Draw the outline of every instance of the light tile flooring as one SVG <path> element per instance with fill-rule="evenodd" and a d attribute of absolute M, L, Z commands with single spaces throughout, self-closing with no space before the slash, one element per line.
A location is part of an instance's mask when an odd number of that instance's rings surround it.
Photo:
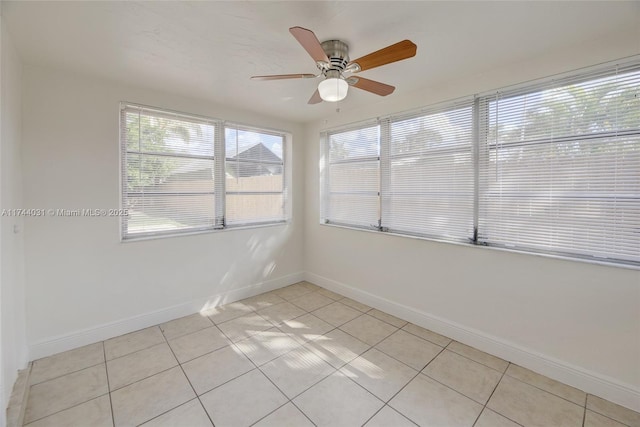
<path fill-rule="evenodd" d="M 187 427 L 208 426 L 393 426 L 472 426 L 481 427 L 538 426 L 640 426 L 639 414 L 540 375 L 307 282 L 301 283 L 213 309 L 206 316 L 198 314 L 35 361 L 32 368 L 30 394 L 24 422 L 30 427 L 57 426 L 165 426 Z"/>

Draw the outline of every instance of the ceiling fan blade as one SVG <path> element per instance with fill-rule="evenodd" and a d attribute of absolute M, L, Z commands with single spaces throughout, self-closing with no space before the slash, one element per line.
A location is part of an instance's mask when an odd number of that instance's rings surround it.
<path fill-rule="evenodd" d="M 390 85 L 364 78 L 363 77 L 350 77 L 347 81 L 350 85 L 363 90 L 382 96 L 386 96 L 394 92 L 395 87 Z"/>
<path fill-rule="evenodd" d="M 311 74 L 286 74 L 284 75 L 276 75 L 254 76 L 251 77 L 252 80 L 270 80 L 291 79 L 297 79 L 314 78 L 318 76 Z"/>
<path fill-rule="evenodd" d="M 347 68 L 353 64 L 357 64 L 355 68 L 354 72 L 362 71 L 409 58 L 415 56 L 418 47 L 412 42 L 408 40 L 404 40 L 379 50 L 352 61 L 348 64 Z"/>
<path fill-rule="evenodd" d="M 309 98 L 308 104 L 317 104 L 322 102 L 323 101 L 318 90 L 316 90 L 310 99 Z"/>
<path fill-rule="evenodd" d="M 288 30 L 295 37 L 302 46 L 316 62 L 330 62 L 319 41 L 313 32 L 307 29 L 300 27 L 293 27 Z"/>

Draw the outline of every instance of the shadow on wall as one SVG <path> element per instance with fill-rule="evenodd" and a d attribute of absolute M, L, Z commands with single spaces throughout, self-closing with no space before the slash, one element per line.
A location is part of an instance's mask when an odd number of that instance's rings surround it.
<path fill-rule="evenodd" d="M 270 234 L 266 239 L 262 232 L 252 235 L 247 242 L 246 255 L 237 259 L 228 269 L 218 284 L 209 295 L 216 295 L 211 297 L 200 310 L 203 315 L 215 307 L 229 302 L 232 298 L 229 291 L 245 289 L 252 286 L 261 284 L 271 279 L 277 265 L 276 261 L 285 254 L 284 246 L 292 232 L 292 225 L 281 227 L 267 228 L 262 230 L 269 230 Z M 271 233 L 278 228 L 279 232 Z"/>

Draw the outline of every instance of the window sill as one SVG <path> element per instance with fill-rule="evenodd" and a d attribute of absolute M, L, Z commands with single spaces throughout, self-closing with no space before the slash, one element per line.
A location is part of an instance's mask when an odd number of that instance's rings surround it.
<path fill-rule="evenodd" d="M 389 232 L 383 232 L 376 230 L 329 223 L 319 223 L 320 226 L 324 226 L 371 233 L 378 235 L 383 235 L 397 237 L 414 239 L 439 243 L 450 244 L 470 248 L 475 248 L 503 252 L 514 253 L 566 261 L 580 262 L 588 264 L 599 265 L 640 271 L 640 265 L 629 264 L 625 263 L 618 263 L 611 261 L 581 258 L 582 257 L 573 257 L 557 254 L 539 252 L 484 245 L 477 245 L 469 243 L 413 235 Z"/>
<path fill-rule="evenodd" d="M 191 236 L 207 234 L 213 234 L 239 230 L 244 230 L 282 226 L 287 226 L 291 224 L 293 220 L 282 220 L 284 221 L 266 223 L 239 225 L 233 225 L 222 228 L 197 230 L 186 232 L 161 234 L 153 235 L 148 235 L 136 237 L 124 238 L 121 235 L 120 243 L 131 243 L 152 240 L 171 238 L 175 238 Z"/>

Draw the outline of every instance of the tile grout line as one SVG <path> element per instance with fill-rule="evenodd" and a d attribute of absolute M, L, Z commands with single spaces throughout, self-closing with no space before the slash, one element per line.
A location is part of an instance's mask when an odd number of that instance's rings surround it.
<path fill-rule="evenodd" d="M 253 422 L 250 424 L 249 425 L 250 427 L 255 425 L 277 411 L 285 406 L 290 403 L 293 403 L 289 400 L 286 401 L 286 402 L 272 410 L 254 422 Z"/>
<path fill-rule="evenodd" d="M 491 393 L 486 400 L 480 412 L 476 418 L 472 426 L 475 426 L 483 412 L 484 412 L 486 408 L 488 403 L 491 399 L 505 375 L 507 370 L 510 365 L 510 361 L 505 370 L 501 375 L 500 378 L 496 383 Z M 505 416 L 501 414 L 497 412 L 495 412 L 502 416 Z"/>
<path fill-rule="evenodd" d="M 492 393 L 489 397 L 487 401 L 483 406 L 483 410 L 493 394 L 493 393 L 499 384 L 502 380 L 502 378 L 506 375 L 525 384 L 529 385 L 542 391 L 553 395 L 577 406 L 581 406 L 574 402 L 569 400 L 550 391 L 545 390 L 527 382 L 518 379 L 506 373 L 509 367 L 512 363 L 508 361 L 504 361 L 508 363 L 508 364 L 506 369 L 502 372 L 492 367 L 477 361 L 448 348 L 452 343 L 457 341 L 443 335 L 441 335 L 451 341 L 445 346 L 442 349 L 429 363 L 437 358 L 445 349 L 454 353 L 466 359 L 479 364 L 493 370 L 493 371 L 501 373 L 501 377 L 497 384 Z M 411 322 L 409 322 L 401 327 L 398 327 L 374 316 L 370 315 L 369 316 L 386 323 L 397 328 L 398 329 L 388 336 L 391 336 L 399 330 L 402 330 L 416 337 L 436 345 L 441 346 L 434 342 L 419 336 L 409 331 L 404 329 L 404 327 Z M 426 376 L 435 381 L 452 390 L 473 401 L 479 404 L 481 404 L 470 397 L 451 387 L 435 379 L 423 372 L 426 366 L 417 373 L 421 373 Z M 393 356 L 388 354 L 382 350 L 377 348 L 376 346 L 385 339 L 389 337 L 387 336 L 383 339 L 358 356 L 359 357 L 367 351 L 368 351 L 372 348 L 376 348 L 377 350 L 394 359 L 414 369 L 416 369 L 397 359 Z M 342 330 L 341 331 L 346 333 L 355 338 L 358 339 L 358 338 L 339 328 L 343 325 L 352 321 L 360 317 L 362 317 L 358 316 L 350 321 L 343 324 L 335 328 Z M 585 405 L 584 407 L 586 412 L 586 396 L 585 399 Z M 340 369 L 346 365 L 346 364 L 339 368 Z M 498 415 L 504 416 L 502 413 Z M 366 312 L 362 314 L 369 314 Z M 372 309 L 368 311 L 376 310 Z M 481 411 L 480 415 L 483 412 Z M 411 381 L 413 381 L 414 377 Z M 579 390 L 583 392 L 585 391 Z M 420 325 L 415 325 L 418 326 Z M 497 356 L 492 356 L 495 357 Z M 565 383 L 560 383 L 563 384 Z M 476 421 L 477 423 L 477 418 Z"/>
<path fill-rule="evenodd" d="M 383 406 L 379 409 L 366 420 L 363 424 L 364 425 L 367 423 L 391 401 L 398 394 L 421 373 L 421 370 L 417 370 L 416 374 L 403 386 L 386 401 L 383 400 L 376 395 L 371 391 L 351 378 L 345 375 L 346 379 L 347 378 L 379 400 L 383 402 Z M 414 368 L 399 360 L 392 356 L 388 355 L 384 352 L 376 348 L 376 346 L 402 328 L 396 327 L 395 331 L 381 339 L 354 359 L 352 361 L 360 357 L 365 353 L 373 349 L 381 352 L 385 355 L 414 370 Z M 441 353 L 445 350 L 443 348 L 425 367 Z M 410 418 L 398 411 L 397 412 L 401 415 L 406 418 L 413 422 Z M 339 371 L 351 362 L 348 362 L 337 370 Z M 357 339 L 359 339 L 345 331 L 342 331 Z M 391 409 L 395 410 L 393 407 L 389 406 Z M 383 320 L 375 318 L 381 321 Z M 374 318 L 374 316 L 369 316 Z M 368 345 L 368 343 L 364 343 Z"/>
<path fill-rule="evenodd" d="M 419 425 L 402 413 L 389 405 L 386 403 L 369 418 L 362 424 L 362 427 L 366 426 L 366 424 L 370 422 L 373 418 L 386 408 L 389 408 L 389 410 L 393 411 L 398 414 L 412 424 L 417 427 L 421 427 Z"/>
<path fill-rule="evenodd" d="M 548 390 L 546 390 L 528 382 L 508 374 L 505 371 L 504 375 L 512 379 L 537 389 L 543 392 L 550 394 L 567 402 L 577 406 L 586 408 L 586 398 L 585 401 L 585 405 L 583 406 L 553 392 Z M 509 366 L 514 365 L 519 366 L 509 362 Z M 586 394 L 586 391 L 578 390 Z M 561 383 L 559 383 L 565 385 L 567 384 Z"/>
<path fill-rule="evenodd" d="M 119 391 L 125 388 L 138 383 L 146 380 L 155 376 L 159 374 L 165 373 L 170 370 L 175 368 L 175 367 L 179 366 L 179 363 L 170 367 L 159 371 L 153 374 L 137 380 L 135 381 L 120 387 L 109 392 L 110 393 Z"/>
<path fill-rule="evenodd" d="M 26 426 L 35 422 L 57 414 L 66 410 L 71 409 L 91 401 L 110 394 L 109 390 L 107 388 L 107 393 L 101 394 L 92 398 L 82 401 L 67 407 L 61 409 L 56 411 L 34 420 L 32 420 L 28 423 L 23 422 L 23 426 Z M 87 369 L 94 368 L 102 364 L 105 364 L 105 372 L 106 374 L 106 363 L 96 364 L 71 373 L 77 373 Z M 49 380 L 37 384 L 43 384 L 46 382 L 51 381 Z M 57 379 L 62 377 L 65 375 L 54 378 Z M 31 385 L 28 387 L 32 387 Z M 107 379 L 108 382 L 108 376 Z"/>
<path fill-rule="evenodd" d="M 287 404 L 288 402 L 292 403 L 312 424 L 316 425 L 303 410 L 298 407 L 293 400 L 309 390 L 316 385 L 337 372 L 339 372 L 342 367 L 346 366 L 349 362 L 344 363 L 341 367 L 337 368 L 327 362 L 322 358 L 320 359 L 334 370 L 331 374 L 323 377 L 306 388 L 297 394 L 292 398 L 290 398 L 270 379 L 266 373 L 264 373 L 260 367 L 266 365 L 272 361 L 284 356 L 289 353 L 299 348 L 304 346 L 309 343 L 316 340 L 308 340 L 301 344 L 295 348 L 259 366 L 254 363 L 251 359 L 249 359 L 256 367 L 288 400 Z M 288 320 L 293 320 L 300 317 L 310 314 L 328 324 L 335 327 L 330 330 L 321 335 L 323 336 L 332 331 L 339 329 L 339 326 L 334 326 L 334 325 L 315 315 L 311 312 L 307 311 L 306 313 L 302 315 Z M 285 403 L 260 419 L 256 423 L 268 416 L 286 404 Z M 355 383 L 359 386 L 372 395 L 377 398 L 377 396 L 373 395 L 370 391 L 360 385 L 361 384 Z M 355 318 L 348 321 L 342 324 L 343 325 L 359 317 L 364 314 L 358 310 L 355 310 L 360 312 L 360 315 Z M 340 330 L 340 331 L 358 340 L 358 341 L 362 341 L 344 331 Z M 356 358 L 373 347 L 371 346 L 366 350 L 359 354 Z M 289 336 L 297 342 L 300 342 L 285 332 L 281 331 L 282 332 Z M 326 305 L 324 307 L 328 306 L 334 302 L 339 302 L 335 299 L 333 302 Z M 369 345 L 370 344 L 362 342 L 365 344 Z M 323 308 L 321 307 L 316 310 Z M 321 337 L 315 338 L 317 339 Z"/>
<path fill-rule="evenodd" d="M 451 341 L 444 346 L 435 342 L 420 336 L 406 329 L 403 329 L 408 325 L 406 325 L 401 328 L 398 328 L 412 335 L 444 348 L 448 347 L 449 344 L 455 340 L 453 340 L 443 335 L 438 334 L 438 335 L 442 336 L 450 340 Z M 421 326 L 408 322 L 408 324 L 412 324 L 435 334 L 437 334 L 429 329 L 423 328 Z"/>
<path fill-rule="evenodd" d="M 109 375 L 106 357 L 106 351 L 104 343 L 104 341 L 101 341 L 102 345 L 104 360 L 105 369 L 107 381 L 107 388 L 111 413 L 112 422 L 112 426 L 115 427 L 115 415 L 113 409 L 113 404 L 111 396 L 111 392 L 109 379 Z"/>
<path fill-rule="evenodd" d="M 501 373 L 501 377 L 494 389 L 494 392 L 496 387 L 502 380 L 505 375 L 510 377 L 523 383 L 531 386 L 545 392 L 562 399 L 577 406 L 581 406 L 580 405 L 570 400 L 551 391 L 543 389 L 535 385 L 512 376 L 506 373 L 510 365 L 514 364 L 505 360 L 508 364 L 506 369 L 502 372 L 496 369 L 481 362 L 475 360 L 465 355 L 459 353 L 449 348 L 451 344 L 457 341 L 443 335 L 442 336 L 450 340 L 446 346 L 441 346 L 445 349 L 454 353 L 466 359 L 479 364 L 495 371 Z M 390 323 L 369 314 L 370 316 L 386 323 L 397 328 L 398 329 L 391 334 L 392 335 L 398 330 L 402 330 L 414 336 L 436 345 L 440 346 L 440 344 L 438 344 L 425 338 L 419 336 L 403 328 L 408 325 L 406 324 L 411 324 L 411 322 L 406 321 L 407 323 L 401 327 L 396 326 Z M 459 393 L 475 402 L 480 403 L 458 391 L 434 379 L 426 374 L 422 372 L 426 366 L 418 372 L 421 373 L 443 385 L 446 387 Z M 379 348 L 378 350 L 382 352 L 386 355 L 395 359 L 402 363 L 405 363 L 388 354 Z M 585 405 L 584 403 L 585 412 L 586 414 L 586 399 L 587 399 L 586 395 L 587 393 L 582 390 L 576 389 L 585 393 Z M 376 310 L 374 307 L 362 314 L 367 314 L 371 311 Z M 376 348 L 375 346 L 382 342 L 380 341 L 370 348 Z M 439 356 L 442 351 L 432 359 L 433 360 Z M 603 414 L 599 414 L 611 419 L 613 419 Z M 349 333 L 341 329 L 340 330 L 348 334 Z M 470 346 L 468 346 L 476 350 L 481 351 Z M 487 353 L 488 355 L 498 358 L 488 353 Z M 493 391 L 489 398 L 490 399 L 493 394 Z M 336 327 L 339 328 L 345 324 Z M 388 313 L 378 310 L 379 311 L 388 314 Z M 482 406 L 486 407 L 486 403 Z M 359 356 L 364 353 L 363 351 Z M 429 329 L 423 328 L 429 331 Z M 561 383 L 559 383 L 565 385 L 567 384 Z M 346 296 L 342 299 L 347 298 Z M 344 324 L 349 323 L 348 321 Z M 351 320 L 358 319 L 355 318 Z M 419 325 L 415 325 L 419 327 Z M 353 337 L 357 339 L 357 337 Z M 499 415 L 503 416 L 502 414 Z M 357 316 L 360 317 L 362 316 Z M 405 319 L 400 319 L 403 320 Z M 500 359 L 503 360 L 505 359 Z M 488 399 L 487 402 L 488 404 Z M 618 420 L 613 420 L 616 421 Z M 620 423 L 623 424 L 625 423 Z"/>
<path fill-rule="evenodd" d="M 188 383 L 194 393 L 196 399 L 197 399 L 208 418 L 213 426 L 215 425 L 208 412 L 204 406 L 198 394 L 186 373 L 182 365 L 179 361 L 174 351 L 163 332 L 162 333 L 166 343 L 173 355 L 180 369 Z M 181 404 L 164 412 L 163 414 L 159 414 L 156 418 L 173 410 L 187 403 L 192 400 L 188 400 L 188 401 Z M 208 320 L 213 323 L 208 317 L 207 315 Z M 150 421 L 149 419 L 144 422 Z M 213 326 L 215 327 L 215 323 Z"/>
<path fill-rule="evenodd" d="M 334 372 L 322 378 L 305 389 L 299 393 L 291 399 L 288 398 L 277 385 L 274 384 L 279 391 L 297 408 L 308 418 L 308 416 L 301 410 L 297 406 L 292 400 L 307 391 L 314 386 L 323 380 L 337 372 L 345 366 L 352 362 L 354 360 L 361 356 L 368 351 L 374 348 L 378 344 L 389 336 L 385 337 L 379 341 L 375 345 L 371 345 L 367 343 L 362 341 L 358 338 L 343 330 L 339 327 L 354 320 L 367 313 L 360 312 L 361 314 L 355 318 L 348 321 L 338 326 L 332 327 L 334 328 L 321 335 L 323 336 L 337 329 L 355 339 L 369 346 L 367 349 L 360 353 L 354 358 L 351 361 L 343 363 L 340 367 L 336 368 L 332 365 L 323 360 L 324 364 L 325 363 L 333 369 L 334 369 Z M 247 359 L 255 366 L 255 369 L 258 369 L 263 375 L 269 379 L 269 381 L 273 383 L 269 377 L 260 369 L 260 367 L 272 361 L 304 346 L 318 339 L 319 337 L 313 340 L 306 340 L 302 345 L 299 341 L 292 337 L 290 337 L 300 344 L 295 348 L 290 350 L 269 361 L 264 363 L 264 364 L 259 366 L 254 363 L 241 349 L 237 347 L 237 343 L 248 339 L 265 331 L 269 329 L 275 328 L 280 330 L 278 327 L 274 326 L 265 330 L 257 332 L 257 333 L 243 339 L 243 340 L 236 342 L 232 342 L 225 333 L 218 329 L 216 324 L 212 325 L 217 328 L 220 332 L 230 340 L 229 344 L 225 346 L 204 354 L 195 358 L 190 360 L 191 361 L 196 359 L 223 349 L 232 346 L 237 348 L 243 355 Z M 182 363 L 178 361 L 178 365 L 176 365 L 158 372 L 154 374 L 138 380 L 112 391 L 116 391 L 147 379 L 159 374 L 166 372 L 176 367 L 176 366 L 180 366 L 191 387 L 193 387 L 188 377 L 184 371 L 182 367 Z M 200 396 L 205 394 L 222 386 L 246 374 L 251 371 L 243 373 L 220 384 L 213 388 L 206 391 L 199 395 L 194 388 L 194 392 L 199 400 L 202 406 L 204 407 L 200 399 Z M 143 351 L 155 346 L 163 344 L 164 343 L 159 343 L 127 354 L 111 360 L 115 360 L 119 358 L 128 356 L 136 353 L 140 351 Z M 163 338 L 165 342 L 169 347 L 177 362 L 177 356 L 176 358 L 175 353 L 168 342 L 168 341 L 164 335 L 161 330 Z M 361 385 L 354 381 L 349 378 L 349 379 L 368 392 L 380 400 L 377 396 L 373 395 L 373 393 Z M 397 361 L 413 369 L 413 368 L 401 361 L 394 358 L 393 356 L 387 355 Z M 172 408 L 160 414 L 155 417 L 156 418 L 176 408 Z M 308 312 L 302 315 L 295 318 L 288 320 L 293 320 L 299 317 L 301 317 L 307 314 L 313 314 L 312 312 Z M 392 334 L 401 329 L 397 328 Z M 289 336 L 286 332 L 280 331 Z M 206 410 L 204 411 L 207 412 L 207 416 L 210 416 Z M 189 335 L 190 334 L 185 334 L 181 336 Z M 181 406 L 185 403 L 179 405 L 177 406 Z M 318 317 L 321 320 L 324 321 L 324 320 Z M 326 320 L 325 323 L 329 323 Z M 159 325 L 155 325 L 155 326 L 159 327 Z M 183 362 L 187 364 L 187 361 Z M 254 313 L 259 314 L 254 311 Z M 276 408 L 276 411 L 278 409 L 280 408 Z M 144 421 L 148 422 L 149 420 Z M 385 355 L 387 354 L 383 352 Z M 332 326 L 334 325 L 329 324 Z M 243 316 L 238 316 L 241 317 Z M 229 319 L 232 320 L 234 319 Z M 264 319 L 267 320 L 269 319 Z M 225 322 L 220 322 L 223 323 Z M 199 331 L 194 331 L 197 332 Z"/>
<path fill-rule="evenodd" d="M 401 360 L 390 354 L 389 354 L 382 349 L 381 349 L 376 346 L 384 341 L 392 335 L 396 333 L 398 331 L 396 331 L 381 341 L 376 344 L 377 345 L 372 347 L 370 348 L 374 348 L 389 357 L 399 362 L 412 369 L 417 370 L 420 374 L 429 363 L 442 353 L 445 348 L 443 346 L 439 351 L 423 368 L 417 369 L 414 367 Z"/>
<path fill-rule="evenodd" d="M 507 369 L 506 367 L 504 371 L 502 371 L 477 360 L 474 359 L 466 355 L 460 353 L 454 350 L 449 348 L 449 346 L 455 342 L 459 342 L 452 339 L 450 343 L 445 346 L 445 349 L 460 356 L 479 364 L 491 369 L 502 374 L 505 374 L 507 370 L 510 363 L 511 362 L 509 362 L 505 360 L 489 354 L 490 353 L 482 352 L 484 353 L 488 355 L 504 361 L 507 363 Z M 483 351 L 473 348 L 476 350 L 481 352 Z"/>
<path fill-rule="evenodd" d="M 205 316 L 211 324 L 211 326 L 175 336 L 170 339 L 173 340 L 193 334 L 209 328 L 212 326 L 228 341 L 226 345 L 183 362 L 178 361 L 175 353 L 162 329 L 160 324 L 128 333 L 127 335 L 157 327 L 162 335 L 163 341 L 169 348 L 173 356 L 190 386 L 203 409 L 212 423 L 213 421 L 204 407 L 200 398 L 189 378 L 183 368 L 183 364 L 223 349 L 227 347 L 232 347 L 238 350 L 262 375 L 266 377 L 269 381 L 287 400 L 286 402 L 256 421 L 254 424 L 259 422 L 273 413 L 277 411 L 290 402 L 298 410 L 313 424 L 315 424 L 292 400 L 296 398 L 337 372 L 339 372 L 346 366 L 372 349 L 379 351 L 388 357 L 410 368 L 415 370 L 415 368 L 378 348 L 376 346 L 394 334 L 401 330 L 419 339 L 443 348 L 401 388 L 385 402 L 362 385 L 346 375 L 345 376 L 358 386 L 373 396 L 378 400 L 383 402 L 383 406 L 377 410 L 374 414 L 364 422 L 368 422 L 387 406 L 392 410 L 413 423 L 414 422 L 405 415 L 388 404 L 404 389 L 421 374 L 428 378 L 461 395 L 469 399 L 474 402 L 479 403 L 475 400 L 455 389 L 446 385 L 424 373 L 424 369 L 428 366 L 446 350 L 450 351 L 463 358 L 481 365 L 496 372 L 501 372 L 494 368 L 449 348 L 456 341 L 444 336 L 442 336 L 450 341 L 444 346 L 404 329 L 410 322 L 406 323 L 400 327 L 386 321 L 368 313 L 376 309 L 370 307 L 366 312 L 343 303 L 341 304 L 359 313 L 356 317 L 345 322 L 336 327 L 313 312 L 348 298 L 344 296 L 336 300 L 323 294 L 317 289 L 310 290 L 306 288 L 309 291 L 296 297 L 291 300 L 281 297 L 273 291 L 269 291 L 268 293 L 274 292 L 274 295 L 279 297 L 282 301 L 260 309 L 261 310 L 287 303 L 305 312 L 304 313 L 290 319 L 279 321 L 275 324 L 252 307 L 247 305 L 250 311 L 219 323 L 222 324 L 237 319 L 243 316 L 252 314 L 257 315 L 272 325 L 268 328 L 255 333 L 235 342 L 225 333 L 220 329 L 218 324 L 208 316 Z M 367 345 L 366 349 L 358 354 L 351 360 L 342 364 L 337 368 L 322 358 L 321 359 L 324 363 L 331 367 L 332 373 L 323 377 L 290 399 L 262 370 L 261 367 L 294 351 L 313 343 L 319 339 L 336 330 L 336 329 L 354 339 Z M 238 343 L 249 339 L 272 328 L 274 328 L 298 344 L 293 348 L 258 366 L 248 355 L 237 346 Z M 395 330 L 372 345 L 363 341 L 359 338 L 346 331 L 341 328 L 345 325 L 361 317 L 366 314 L 372 318 L 382 322 L 395 328 Z M 312 339 L 305 339 L 294 334 L 280 329 L 287 321 L 294 320 L 307 315 L 309 314 L 323 322 L 328 324 L 333 328 L 319 335 Z M 507 361 L 507 368 L 501 374 L 500 378 L 482 407 L 482 408 L 473 425 L 477 424 L 483 412 L 488 408 L 488 404 L 505 376 L 522 383 L 578 406 L 580 405 L 551 391 L 543 389 L 533 384 L 507 374 L 507 372 L 512 363 Z M 296 299 L 313 295 L 314 293 L 325 297 L 331 300 L 331 301 L 311 311 L 297 305 L 292 301 Z M 105 341 L 101 341 L 105 369 L 112 421 L 112 425 L 115 426 L 115 417 L 111 395 L 108 366 L 107 366 Z M 42 384 L 65 376 L 71 374 L 95 367 L 102 363 L 88 366 L 78 370 L 69 372 L 29 386 Z M 54 415 L 58 413 L 78 406 L 90 401 L 105 396 L 101 395 L 53 413 L 38 419 L 30 422 L 34 422 Z M 115 360 L 126 357 L 141 351 L 147 350 L 163 343 L 158 343 L 137 350 L 112 359 L 110 360 Z M 113 392 L 147 379 L 176 367 L 172 367 L 156 373 L 121 387 Z M 244 375 L 250 373 L 251 369 L 203 393 L 203 395 Z M 582 424 L 583 427 L 586 421 L 586 417 L 588 394 L 585 393 Z M 143 422 L 146 422 L 159 417 L 193 400 L 192 399 Z M 593 411 L 610 420 L 618 421 L 598 411 Z M 512 421 L 509 417 L 505 417 L 502 413 L 497 412 L 495 413 Z M 312 349 L 307 349 L 318 356 Z M 257 297 L 266 293 L 253 296 Z M 475 350 L 480 351 L 470 346 L 469 347 Z M 385 314 L 388 313 L 377 310 Z M 566 384 L 558 382 L 565 386 Z M 241 303 L 242 300 L 236 301 Z"/>
<path fill-rule="evenodd" d="M 494 388 L 492 392 L 487 399 L 480 413 L 476 419 L 473 425 L 475 426 L 475 425 L 484 411 L 486 409 L 489 402 L 500 384 L 506 373 L 508 369 L 512 362 L 508 362 L 507 368 L 505 370 L 502 374 L 501 377 Z M 521 426 L 523 425 L 521 424 L 501 413 L 490 408 L 487 408 L 492 411 L 493 411 L 497 414 Z"/>
<path fill-rule="evenodd" d="M 249 372 L 254 370 L 256 368 L 252 368 L 245 372 L 239 374 L 234 377 L 223 382 L 219 384 L 212 388 L 206 390 L 199 394 L 196 391 L 196 396 L 201 396 L 210 392 L 246 374 Z M 215 351 L 226 349 L 224 348 L 229 347 L 233 346 L 234 345 L 230 345 L 221 348 Z M 238 349 L 236 350 L 242 352 L 240 351 L 242 350 Z M 242 356 L 246 358 L 243 353 L 243 355 Z M 188 380 L 188 375 L 187 378 Z"/>
<path fill-rule="evenodd" d="M 287 401 L 270 412 L 264 416 L 255 421 L 252 425 L 258 422 L 268 416 L 272 413 L 276 411 L 291 401 L 293 404 L 292 400 L 264 373 L 256 363 L 252 360 L 240 349 L 239 350 L 243 353 L 250 363 L 254 365 L 255 369 L 264 377 L 284 396 Z M 245 375 L 254 370 L 253 369 L 247 372 L 239 376 Z M 306 416 L 303 411 L 304 416 Z M 270 362 L 265 362 L 268 363 Z M 240 376 L 236 377 L 237 378 Z"/>
<path fill-rule="evenodd" d="M 192 398 L 181 404 L 175 407 L 173 407 L 165 411 L 146 420 L 139 424 L 136 425 L 139 426 L 143 426 L 151 421 L 152 421 L 166 414 L 187 404 L 198 399 L 197 395 L 196 397 Z M 208 418 L 208 414 L 204 408 L 203 409 L 204 411 Z"/>
<path fill-rule="evenodd" d="M 144 350 L 159 344 L 161 344 L 161 342 L 156 343 L 148 345 L 147 346 L 131 352 L 123 354 L 119 356 L 111 358 L 112 359 L 107 359 L 106 354 L 106 347 L 105 343 L 114 339 L 141 332 L 147 330 L 156 329 L 157 327 L 164 340 L 164 335 L 160 328 L 160 324 L 150 326 L 134 331 L 102 341 L 105 348 L 105 362 L 118 359 L 124 357 L 142 350 Z"/>
<path fill-rule="evenodd" d="M 588 408 L 586 406 L 586 399 L 585 401 L 585 418 L 586 416 L 586 410 L 588 410 L 608 419 L 620 424 L 624 426 L 625 427 L 634 427 L 627 423 L 613 418 L 611 416 L 598 411 L 596 409 Z M 626 409 L 630 410 L 630 409 L 624 407 L 622 408 Z M 635 412 L 637 412 L 632 410 L 630 411 Z M 594 396 L 596 395 L 591 395 Z"/>
<path fill-rule="evenodd" d="M 317 425 L 301 408 L 296 405 L 296 403 L 291 400 L 290 402 L 296 409 L 302 413 L 304 417 L 308 419 L 311 423 L 312 425 L 317 427 Z"/>
<path fill-rule="evenodd" d="M 27 424 L 27 423 L 23 424 L 23 427 L 29 425 L 47 418 L 65 411 L 74 408 L 91 401 L 105 396 L 109 394 L 110 393 L 106 393 L 95 397 L 79 403 L 73 405 L 60 410 L 54 412 L 45 416 L 31 421 Z M 96 366 L 98 365 L 93 365 Z"/>
<path fill-rule="evenodd" d="M 399 394 L 412 382 L 419 376 L 426 367 L 430 364 L 443 352 L 445 348 L 443 347 L 423 368 L 418 370 L 417 374 L 413 377 L 390 398 L 384 405 L 389 405 L 389 407 L 395 410 L 409 420 L 415 424 L 418 425 L 418 424 L 406 415 L 399 411 L 394 408 L 389 403 Z"/>
<path fill-rule="evenodd" d="M 106 362 L 105 358 L 105 362 L 101 362 L 90 365 L 76 370 L 70 371 L 66 373 L 60 375 L 44 380 L 37 383 L 30 383 L 30 386 L 34 386 L 46 383 L 47 382 L 58 379 L 70 374 L 77 373 L 86 369 L 88 369 L 97 366 Z M 97 343 L 92 343 L 94 344 L 89 344 L 92 345 Z"/>
<path fill-rule="evenodd" d="M 582 425 L 581 423 L 582 427 L 585 427 L 586 417 L 586 398 L 585 400 L 585 404 L 583 414 Z"/>
<path fill-rule="evenodd" d="M 169 341 L 174 340 L 198 333 L 210 328 L 212 326 L 216 326 L 211 319 L 208 318 L 208 316 L 202 316 L 208 319 L 207 320 L 211 322 L 211 326 L 204 327 L 196 330 L 167 338 L 166 336 L 164 337 L 166 342 L 168 343 Z M 161 331 L 163 334 L 164 336 L 164 332 Z"/>

